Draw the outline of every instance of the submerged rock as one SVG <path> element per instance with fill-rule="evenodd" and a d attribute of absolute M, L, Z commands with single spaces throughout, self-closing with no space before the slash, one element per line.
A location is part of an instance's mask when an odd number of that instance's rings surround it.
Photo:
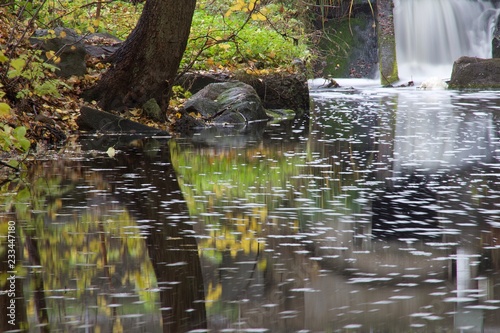
<path fill-rule="evenodd" d="M 466 57 L 464 56 L 455 61 L 453 67 L 451 77 L 448 86 L 455 89 L 460 88 L 500 88 L 500 59 L 496 58 L 490 59 L 485 59 L 473 57 Z"/>

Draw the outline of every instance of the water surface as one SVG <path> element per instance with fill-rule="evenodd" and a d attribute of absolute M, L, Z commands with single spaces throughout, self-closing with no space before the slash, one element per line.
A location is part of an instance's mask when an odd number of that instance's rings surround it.
<path fill-rule="evenodd" d="M 32 331 L 149 332 L 500 332 L 500 93 L 496 91 L 421 90 L 416 88 L 383 89 L 369 81 L 341 81 L 341 89 L 325 89 L 318 80 L 312 83 L 313 108 L 309 119 L 261 124 L 238 131 L 226 129 L 208 131 L 189 139 L 85 135 L 61 154 L 38 161 L 18 179 L 1 186 L 2 226 L 15 223 L 17 236 L 16 322 Z M 3 312 L 9 299 L 6 294 L 0 296 Z M 106 152 L 111 145 L 118 151 L 112 158 Z"/>

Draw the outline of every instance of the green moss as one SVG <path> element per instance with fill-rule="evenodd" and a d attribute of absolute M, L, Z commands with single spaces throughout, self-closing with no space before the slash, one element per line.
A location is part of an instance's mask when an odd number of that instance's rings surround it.
<path fill-rule="evenodd" d="M 360 41 L 353 33 L 353 32 L 358 25 L 363 31 L 369 22 L 370 21 L 363 18 L 348 18 L 338 21 L 330 21 L 325 23 L 325 35 L 320 44 L 320 48 L 326 55 L 326 60 L 327 64 L 322 74 L 326 77 L 330 76 L 335 77 L 349 77 L 350 67 L 350 58 L 354 50 L 363 46 Z"/>

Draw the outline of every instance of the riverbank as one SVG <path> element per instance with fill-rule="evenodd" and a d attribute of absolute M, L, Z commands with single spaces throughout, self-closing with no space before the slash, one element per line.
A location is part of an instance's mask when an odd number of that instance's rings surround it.
<path fill-rule="evenodd" d="M 126 3 L 91 4 L 75 1 L 63 8 L 37 8 L 34 13 L 17 4 L 0 8 L 0 43 L 6 47 L 0 49 L 0 84 L 0 142 L 4 157 L 22 155 L 60 144 L 70 136 L 80 131 L 77 122 L 82 105 L 96 108 L 97 103 L 82 100 L 82 93 L 96 83 L 109 65 L 105 60 L 117 48 L 133 27 L 141 12 L 141 3 L 136 7 Z M 304 76 L 310 51 L 304 24 L 297 19 L 298 11 L 276 3 L 260 4 L 253 13 L 231 7 L 232 1 L 224 1 L 217 4 L 207 1 L 199 1 L 193 20 L 192 33 L 180 70 L 189 68 L 191 72 L 237 77 L 240 73 L 254 77 L 257 83 L 262 77 L 299 74 Z M 174 133 L 172 126 L 179 118 L 179 110 L 192 92 L 181 85 L 174 85 L 171 101 L 166 113 L 166 122 L 153 121 L 145 116 L 142 109 L 131 109 L 115 114 L 139 123 Z M 67 54 L 72 52 L 81 57 L 72 64 L 80 66 L 73 72 L 63 72 L 68 64 Z M 59 42 L 64 48 L 49 48 L 48 43 Z M 220 13 L 230 8 L 234 8 L 221 17 Z M 62 25 L 67 28 L 55 28 Z M 252 15 L 257 13 L 267 16 Z M 79 49 L 81 43 L 83 51 Z"/>

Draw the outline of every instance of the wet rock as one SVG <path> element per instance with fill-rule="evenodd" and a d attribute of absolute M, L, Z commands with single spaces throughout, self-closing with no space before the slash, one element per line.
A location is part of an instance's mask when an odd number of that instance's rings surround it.
<path fill-rule="evenodd" d="M 269 119 L 262 105 L 261 101 L 254 88 L 247 84 L 236 81 L 229 81 L 231 82 L 213 83 L 208 85 L 190 98 L 185 104 L 184 109 L 189 113 L 199 113 L 204 121 L 215 124 L 237 124 Z"/>
<path fill-rule="evenodd" d="M 461 88 L 500 88 L 500 58 L 486 59 L 471 57 L 466 57 L 464 56 L 455 61 L 453 67 L 450 81 L 449 82 L 449 87 L 454 89 Z"/>
<path fill-rule="evenodd" d="M 244 72 L 233 73 L 223 72 L 215 73 L 187 73 L 182 76 L 178 83 L 185 89 L 195 94 L 209 84 L 214 83 L 221 83 L 236 80 L 247 84 L 253 87 L 257 93 L 265 109 L 288 109 L 295 110 L 297 117 L 310 111 L 310 99 L 307 79 L 304 75 L 291 73 L 274 73 L 263 75 L 255 75 Z"/>

